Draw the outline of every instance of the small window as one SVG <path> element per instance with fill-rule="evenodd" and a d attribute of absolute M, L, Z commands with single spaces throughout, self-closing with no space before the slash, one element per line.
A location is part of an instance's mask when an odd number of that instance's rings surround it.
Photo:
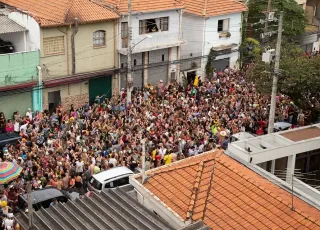
<path fill-rule="evenodd" d="M 94 47 L 105 46 L 105 38 L 106 32 L 103 30 L 97 30 L 99 31 L 95 31 L 93 34 L 93 45 Z"/>
<path fill-rule="evenodd" d="M 55 37 L 51 37 L 45 38 L 43 39 L 43 43 L 44 55 L 48 56 L 49 55 L 63 54 L 65 53 L 64 36 L 57 36 Z"/>
<path fill-rule="evenodd" d="M 164 55 L 162 55 L 162 61 L 164 61 L 165 57 L 164 59 Z"/>
<path fill-rule="evenodd" d="M 124 66 L 124 63 L 121 63 L 121 68 L 125 67 Z"/>
<path fill-rule="evenodd" d="M 220 32 L 225 32 L 229 31 L 229 19 L 225 19 L 221 20 L 218 20 L 218 27 L 217 31 Z"/>
<path fill-rule="evenodd" d="M 161 18 L 160 19 L 160 30 L 163 31 L 168 31 L 169 25 L 169 17 L 163 17 Z"/>
<path fill-rule="evenodd" d="M 134 60 L 134 66 L 138 65 L 137 64 L 137 60 L 135 58 Z"/>

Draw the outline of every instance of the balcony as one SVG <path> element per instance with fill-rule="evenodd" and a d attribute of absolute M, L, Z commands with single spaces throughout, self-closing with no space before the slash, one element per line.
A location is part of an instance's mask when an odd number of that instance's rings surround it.
<path fill-rule="evenodd" d="M 0 54 L 0 90 L 7 90 L 32 86 L 37 83 L 38 75 L 37 66 L 40 65 L 40 56 L 39 51 L 30 51 L 28 52 L 20 52 L 4 54 Z M 22 87 L 17 87 L 20 85 Z"/>
<path fill-rule="evenodd" d="M 133 39 L 132 42 L 133 53 L 138 53 L 155 50 L 168 48 L 171 47 L 179 46 L 185 43 L 185 41 L 179 39 L 179 33 L 177 32 L 156 32 L 151 34 L 152 38 L 145 39 L 149 35 L 147 34 L 142 34 Z M 125 47 L 127 47 L 127 40 L 126 38 L 122 38 L 122 42 L 125 43 L 120 46 L 125 48 L 122 48 L 118 49 L 118 52 L 123 55 L 127 55 L 127 50 Z"/>

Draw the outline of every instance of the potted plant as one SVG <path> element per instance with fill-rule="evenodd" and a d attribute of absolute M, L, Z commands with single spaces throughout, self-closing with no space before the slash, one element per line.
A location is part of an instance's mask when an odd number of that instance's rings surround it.
<path fill-rule="evenodd" d="M 227 31 L 225 32 L 221 32 L 219 35 L 219 37 L 227 37 L 227 38 L 231 37 L 231 33 Z"/>

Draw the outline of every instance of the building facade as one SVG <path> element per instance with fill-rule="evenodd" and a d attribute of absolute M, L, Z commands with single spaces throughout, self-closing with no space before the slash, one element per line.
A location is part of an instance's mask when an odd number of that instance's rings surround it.
<path fill-rule="evenodd" d="M 85 0 L 59 0 L 59 4 L 52 4 L 44 0 L 40 0 L 33 6 L 26 1 L 0 0 L 3 4 L 13 20 L 27 29 L 29 34 L 26 39 L 34 46 L 33 49 L 37 49 L 40 60 L 37 64 L 38 74 L 38 87 L 37 94 L 33 98 L 41 98 L 40 102 L 42 106 L 34 106 L 34 110 L 39 110 L 48 109 L 50 112 L 55 111 L 56 107 L 60 105 L 65 109 L 69 109 L 72 103 L 76 108 L 87 102 L 93 103 L 97 97 L 110 97 L 119 91 L 117 76 L 118 67 L 116 51 L 116 21 L 120 18 L 118 14 L 109 8 L 97 2 Z"/>
<path fill-rule="evenodd" d="M 36 110 L 41 106 L 41 99 L 38 95 L 39 91 L 39 72 L 40 60 L 39 45 L 32 35 L 40 32 L 39 27 L 33 18 L 19 14 L 12 14 L 4 7 L 0 7 L 0 25 L 7 25 L 5 26 L 0 26 L 0 104 L 1 112 L 4 112 L 6 118 L 11 118 L 14 112 L 18 111 L 25 113 L 29 107 Z M 23 22 L 28 22 L 27 24 Z"/>
<path fill-rule="evenodd" d="M 175 63 L 179 59 L 180 51 L 180 45 L 184 43 L 181 37 L 181 27 L 183 8 L 181 4 L 173 0 L 165 0 L 158 4 L 152 5 L 147 1 L 140 1 L 134 0 L 132 3 L 132 35 L 131 40 L 133 79 L 134 87 L 140 88 L 148 83 L 155 84 L 162 80 L 166 82 L 172 79 L 176 79 L 179 66 Z M 128 28 L 128 15 L 127 1 L 119 1 L 118 5 L 114 5 L 112 0 L 106 2 L 121 14 L 118 24 L 118 34 L 122 35 L 118 39 L 117 50 L 120 68 L 126 70 L 127 66 Z M 126 71 L 123 70 L 119 82 L 122 88 L 126 88 Z"/>
<path fill-rule="evenodd" d="M 205 67 L 207 63 L 207 57 L 211 49 L 213 49 L 215 53 L 215 59 L 212 64 L 215 69 L 218 70 L 228 67 L 236 67 L 239 55 L 238 49 L 240 45 L 241 41 L 242 13 L 247 9 L 243 3 L 232 1 L 209 1 L 205 4 L 200 1 L 196 1 L 184 0 L 183 2 L 186 8 L 186 12 L 183 14 L 182 27 L 183 39 L 187 41 L 187 44 L 181 46 L 181 60 L 182 58 L 181 69 L 183 74 L 190 81 L 197 75 L 206 75 L 205 71 Z"/>

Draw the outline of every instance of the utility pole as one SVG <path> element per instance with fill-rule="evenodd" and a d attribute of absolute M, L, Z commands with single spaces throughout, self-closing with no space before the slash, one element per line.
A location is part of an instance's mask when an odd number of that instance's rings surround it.
<path fill-rule="evenodd" d="M 32 188 L 30 181 L 28 181 L 27 184 L 27 196 L 28 206 L 28 210 L 29 226 L 29 230 L 31 230 L 33 227 L 33 215 L 32 194 L 31 188 Z"/>
<path fill-rule="evenodd" d="M 141 139 L 142 147 L 142 155 L 141 160 L 142 164 L 141 168 L 142 166 L 142 184 L 144 184 L 146 179 L 145 168 L 145 144 L 146 140 L 144 138 L 142 141 Z"/>
<path fill-rule="evenodd" d="M 270 110 L 269 117 L 268 134 L 273 133 L 274 129 L 274 123 L 276 106 L 276 102 L 277 88 L 279 71 L 280 59 L 280 54 L 282 38 L 283 17 L 283 12 L 281 10 L 280 15 L 278 29 L 278 33 L 276 49 L 275 62 L 272 87 L 271 101 L 271 105 Z"/>
<path fill-rule="evenodd" d="M 127 86 L 127 104 L 128 106 L 131 101 L 131 94 L 133 85 L 132 72 L 132 47 L 131 49 L 132 43 L 132 15 L 131 0 L 128 0 L 128 37 L 127 56 L 127 83 L 126 88 Z"/>

